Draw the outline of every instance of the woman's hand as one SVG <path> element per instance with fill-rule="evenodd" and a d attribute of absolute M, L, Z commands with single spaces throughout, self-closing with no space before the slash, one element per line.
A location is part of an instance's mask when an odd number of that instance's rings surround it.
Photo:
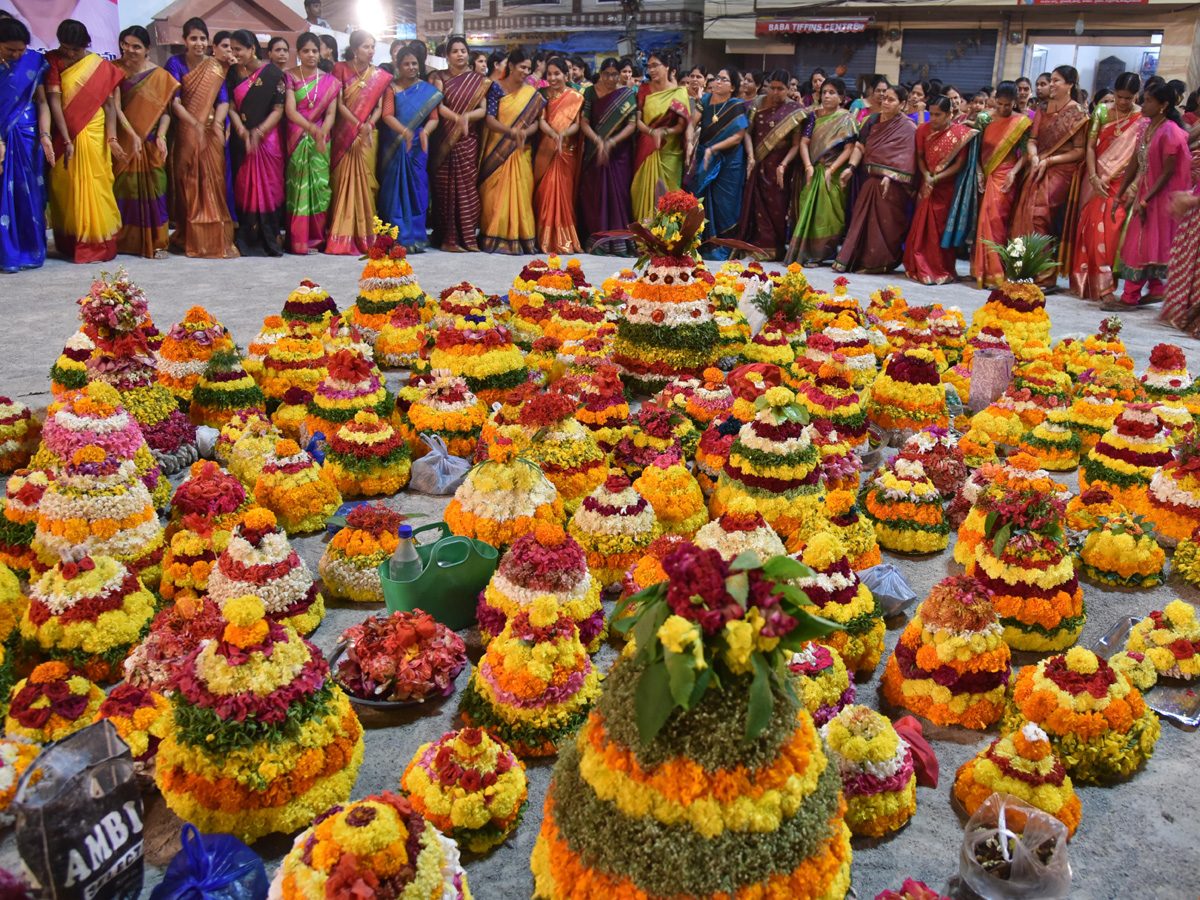
<path fill-rule="evenodd" d="M 610 155 L 612 145 L 611 141 L 600 139 L 597 144 L 597 160 L 600 165 L 607 165 Z"/>
<path fill-rule="evenodd" d="M 424 130 L 422 130 L 419 137 L 419 144 L 423 153 L 428 154 L 428 133 Z"/>
<path fill-rule="evenodd" d="M 1048 166 L 1048 160 L 1045 158 L 1040 158 L 1034 163 L 1033 170 L 1033 179 L 1040 182 L 1046 173 Z"/>
<path fill-rule="evenodd" d="M 256 152 L 261 144 L 263 137 L 262 132 L 257 128 L 248 132 L 246 138 L 246 144 L 248 153 L 252 154 Z"/>
<path fill-rule="evenodd" d="M 155 145 L 158 150 L 161 160 L 165 161 L 167 157 L 168 149 L 165 136 L 157 134 L 155 138 Z"/>
<path fill-rule="evenodd" d="M 710 147 L 705 149 L 702 164 L 702 168 L 706 170 L 709 166 L 713 153 L 713 149 Z"/>
<path fill-rule="evenodd" d="M 1000 188 L 1001 193 L 1007 193 L 1011 191 L 1015 185 L 1016 179 L 1016 172 L 1010 171 L 1005 178 Z"/>
<path fill-rule="evenodd" d="M 853 174 L 851 169 L 848 167 L 843 169 L 839 176 L 840 185 L 843 189 L 847 188 L 851 180 Z"/>
<path fill-rule="evenodd" d="M 784 188 L 784 181 L 786 173 L 786 165 L 781 163 L 776 169 L 776 184 L 782 191 Z"/>
<path fill-rule="evenodd" d="M 1100 194 L 1104 193 L 1106 189 L 1103 180 L 1097 175 L 1093 173 L 1089 177 L 1089 181 L 1096 192 Z"/>
<path fill-rule="evenodd" d="M 653 128 L 651 133 L 656 151 L 661 149 L 663 140 L 662 129 L 658 128 Z"/>
<path fill-rule="evenodd" d="M 1187 191 L 1177 191 L 1172 193 L 1169 199 L 1169 211 L 1171 216 L 1175 218 L 1181 218 L 1194 208 L 1195 208 L 1200 198 Z"/>
<path fill-rule="evenodd" d="M 52 169 L 55 162 L 55 154 L 52 140 L 49 135 L 43 135 L 40 139 L 46 162 Z"/>
<path fill-rule="evenodd" d="M 144 146 L 144 141 L 136 132 L 130 131 L 130 134 L 132 138 L 132 154 L 135 158 L 142 154 Z"/>
<path fill-rule="evenodd" d="M 115 137 L 108 139 L 107 143 L 111 153 L 112 157 L 116 159 L 119 163 L 123 164 L 128 160 L 128 156 Z"/>

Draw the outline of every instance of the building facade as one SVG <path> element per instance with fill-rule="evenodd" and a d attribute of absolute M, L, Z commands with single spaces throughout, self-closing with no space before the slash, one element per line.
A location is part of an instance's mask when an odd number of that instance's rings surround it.
<path fill-rule="evenodd" d="M 908 2 L 885 6 L 854 2 L 831 7 L 796 7 L 795 0 L 706 0 L 704 38 L 723 42 L 726 54 L 749 69 L 788 67 L 803 80 L 818 66 L 830 74 L 843 65 L 848 86 L 861 76 L 876 72 L 903 83 L 932 78 L 954 85 L 964 94 L 1024 75 L 1032 78 L 1061 64 L 1072 65 L 1080 71 L 1080 87 L 1090 92 L 1109 85 L 1124 70 L 1182 80 L 1194 89 L 1200 82 L 1200 7 L 1156 0 L 1114 0 L 1084 4 L 1058 0 Z"/>

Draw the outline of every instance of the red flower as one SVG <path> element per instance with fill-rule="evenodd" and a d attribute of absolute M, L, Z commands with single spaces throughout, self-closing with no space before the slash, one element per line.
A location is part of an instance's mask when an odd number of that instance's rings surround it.
<path fill-rule="evenodd" d="M 698 206 L 698 199 L 689 192 L 680 190 L 666 193 L 658 200 L 657 208 L 660 213 L 686 213 Z"/>
<path fill-rule="evenodd" d="M 632 483 L 626 474 L 621 473 L 609 474 L 605 482 L 605 488 L 610 492 L 615 494 L 623 491 L 630 487 Z"/>
<path fill-rule="evenodd" d="M 462 788 L 469 793 L 473 793 L 480 790 L 482 786 L 482 778 L 479 772 L 474 769 L 468 769 L 463 772 L 459 783 Z"/>
<path fill-rule="evenodd" d="M 1175 370 L 1184 369 L 1186 365 L 1186 360 L 1182 349 L 1176 345 L 1164 344 L 1158 344 L 1152 350 L 1150 356 L 1150 363 L 1152 367 L 1162 370 Z"/>
<path fill-rule="evenodd" d="M 482 742 L 482 733 L 480 729 L 474 728 L 465 728 L 459 732 L 458 737 L 462 739 L 465 744 L 472 747 L 477 746 Z"/>
<path fill-rule="evenodd" d="M 664 320 L 665 316 L 664 312 L 661 310 L 656 310 L 651 314 L 652 321 L 656 323 L 660 323 Z"/>
<path fill-rule="evenodd" d="M 1180 638 L 1168 645 L 1176 660 L 1186 660 L 1191 658 L 1197 654 L 1193 643 L 1185 638 Z"/>
<path fill-rule="evenodd" d="M 85 572 L 95 570 L 95 563 L 90 557 L 86 556 L 84 558 L 78 561 L 78 569 Z"/>
<path fill-rule="evenodd" d="M 80 570 L 78 564 L 71 562 L 62 563 L 61 570 L 63 577 L 68 580 L 72 580 L 78 576 Z"/>
<path fill-rule="evenodd" d="M 674 552 L 663 561 L 663 568 L 669 579 L 667 602 L 675 613 L 687 619 L 697 622 L 706 634 L 717 634 L 727 621 L 741 618 L 746 610 L 726 591 L 725 580 L 729 570 L 719 551 L 699 548 L 691 544 L 686 544 Z"/>

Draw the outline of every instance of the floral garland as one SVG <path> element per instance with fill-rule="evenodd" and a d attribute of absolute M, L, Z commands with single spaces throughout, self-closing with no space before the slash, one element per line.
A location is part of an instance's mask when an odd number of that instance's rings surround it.
<path fill-rule="evenodd" d="M 103 691 L 66 663 L 58 660 L 39 664 L 27 678 L 21 680 L 12 688 L 11 701 L 5 721 L 5 732 L 8 737 L 23 738 L 38 744 L 46 744 L 59 740 L 91 724 L 95 717 L 105 696 Z"/>
<path fill-rule="evenodd" d="M 1089 532 L 1079 552 L 1079 561 L 1082 571 L 1092 579 L 1103 584 L 1127 587 L 1150 587 L 1163 582 L 1165 578 L 1166 555 L 1152 536 L 1152 525 L 1136 515 L 1119 515 L 1103 519 Z"/>
<path fill-rule="evenodd" d="M 1102 783 L 1130 775 L 1152 755 L 1161 731 L 1160 723 L 1126 675 L 1119 674 L 1092 652 L 1076 646 L 1063 654 L 1023 668 L 1016 679 L 1013 695 L 1002 723 L 1002 735 L 1010 735 L 1032 723 L 1043 729 L 1067 772 L 1077 783 Z"/>
<path fill-rule="evenodd" d="M 885 717 L 863 706 L 848 705 L 819 730 L 828 744 L 831 761 L 840 769 L 847 805 L 846 822 L 852 833 L 862 836 L 880 837 L 899 828 L 916 812 L 916 781 L 911 748 L 897 733 Z"/>
<path fill-rule="evenodd" d="M 104 700 L 97 711 L 94 721 L 108 720 L 113 724 L 122 740 L 128 745 L 135 763 L 143 763 L 152 759 L 156 753 L 161 740 L 165 737 L 173 723 L 170 705 L 164 696 L 152 690 L 126 682 L 115 687 Z"/>
<path fill-rule="evenodd" d="M 940 726 L 955 725 L 981 730 L 1000 720 L 1005 710 L 1005 695 L 1011 676 L 1010 649 L 1002 640 L 1002 631 L 987 590 L 970 575 L 947 578 L 935 585 L 904 631 L 881 679 L 884 695 L 893 705 L 909 709 Z"/>
<path fill-rule="evenodd" d="M 272 511 L 288 534 L 303 534 L 323 530 L 327 519 L 336 512 L 342 501 L 338 488 L 306 451 L 301 450 L 295 441 L 284 439 L 276 442 L 272 453 L 264 462 L 254 489 L 255 502 L 264 509 Z"/>
<path fill-rule="evenodd" d="M 1153 666 L 1158 675 L 1190 681 L 1200 676 L 1200 624 L 1197 620 L 1195 607 L 1176 598 L 1162 610 L 1152 611 L 1148 616 L 1134 626 L 1127 641 L 1126 650 L 1129 654 L 1143 654 Z"/>
<path fill-rule="evenodd" d="M 486 853 L 498 846 L 518 827 L 527 803 L 527 784 L 524 765 L 512 750 L 480 729 L 467 728 L 446 733 L 438 741 L 426 743 L 419 748 L 401 778 L 401 785 L 417 813 L 465 849 L 478 854 Z"/>
<path fill-rule="evenodd" d="M 319 573 L 331 598 L 343 599 L 362 603 L 384 601 L 378 566 L 390 558 L 398 545 L 398 529 L 406 517 L 380 503 L 357 505 L 347 516 L 345 524 L 327 545 L 319 562 Z"/>
<path fill-rule="evenodd" d="M 447 695 L 453 690 L 454 678 L 467 662 L 465 645 L 460 637 L 421 609 L 411 611 L 397 611 L 386 617 L 371 617 L 343 632 L 340 642 L 346 646 L 346 654 L 339 662 L 334 678 L 350 695 L 361 699 L 397 702 L 421 702 Z"/>
<path fill-rule="evenodd" d="M 885 549 L 902 553 L 930 553 L 945 549 L 949 542 L 949 529 L 939 491 L 928 477 L 921 462 L 897 456 L 879 468 L 867 483 L 867 491 L 864 503 L 864 513 L 873 521 L 879 545 Z"/>
<path fill-rule="evenodd" d="M 848 705 L 853 704 L 856 696 L 856 688 L 853 674 L 849 672 L 839 653 L 824 644 L 811 642 L 792 655 L 788 665 L 801 704 L 808 711 L 817 727 L 823 726 Z"/>

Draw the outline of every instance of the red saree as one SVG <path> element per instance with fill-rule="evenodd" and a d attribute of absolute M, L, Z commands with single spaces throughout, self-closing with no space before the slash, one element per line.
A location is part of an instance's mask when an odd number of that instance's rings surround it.
<path fill-rule="evenodd" d="M 557 153 L 557 143 L 543 134 L 540 138 L 533 164 L 533 177 L 536 186 L 533 199 L 538 241 L 542 253 L 557 254 L 582 252 L 582 245 L 577 235 L 574 198 L 580 160 L 579 145 L 581 136 L 577 133 L 562 141 L 562 153 Z M 583 104 L 583 94 L 568 87 L 559 97 L 547 102 L 543 115 L 553 130 L 561 132 L 577 120 Z"/>
<path fill-rule="evenodd" d="M 1083 160 L 1073 163 L 1048 166 L 1042 179 L 1035 181 L 1031 174 L 1027 175 L 1016 208 L 1012 236 L 1034 233 L 1054 236 L 1060 239 L 1058 247 L 1059 269 L 1050 269 L 1036 280 L 1039 285 L 1053 285 L 1059 273 L 1069 263 L 1074 232 L 1075 209 Z M 1056 113 L 1050 114 L 1045 108 L 1039 109 L 1034 119 L 1032 137 L 1037 145 L 1039 157 L 1044 159 L 1069 150 L 1075 138 L 1088 123 L 1088 114 L 1078 103 L 1071 101 Z"/>
<path fill-rule="evenodd" d="M 1018 160 L 1018 152 L 1023 145 L 1032 122 L 1026 115 L 1015 113 L 1006 118 L 988 121 L 981 131 L 980 176 L 983 186 L 979 208 L 977 232 L 971 259 L 971 271 L 979 287 L 998 286 L 1004 279 L 1003 268 L 998 255 L 985 244 L 985 240 L 1000 245 L 1006 244 L 1013 210 L 1018 194 L 1016 185 L 1006 192 L 1002 188 Z"/>
<path fill-rule="evenodd" d="M 1101 106 L 1093 117 L 1092 129 L 1096 136 L 1096 174 L 1106 187 L 1103 193 L 1098 193 L 1090 181 L 1084 178 L 1080 191 L 1078 229 L 1078 241 L 1072 254 L 1069 278 L 1071 293 L 1084 299 L 1099 300 L 1112 295 L 1115 290 L 1113 266 L 1124 228 L 1126 210 L 1117 200 L 1124 172 L 1136 152 L 1141 114 L 1136 112 L 1116 122 L 1107 122 L 1107 107 Z"/>
<path fill-rule="evenodd" d="M 446 121 L 435 131 L 430 140 L 428 164 L 432 194 L 430 203 L 432 234 L 430 243 L 447 252 L 475 251 L 479 249 L 477 234 L 480 224 L 482 205 L 477 182 L 480 150 L 479 131 L 481 126 L 477 122 L 463 134 Z M 442 75 L 443 104 L 455 114 L 462 115 L 478 108 L 491 85 L 490 80 L 472 71 L 468 71 L 453 77 Z"/>
<path fill-rule="evenodd" d="M 955 268 L 956 250 L 941 246 L 942 236 L 948 220 L 956 186 L 955 179 L 947 178 L 938 180 L 929 194 L 918 201 L 905 245 L 903 261 L 906 277 L 924 284 L 946 284 L 958 280 Z M 946 170 L 979 133 L 966 124 L 952 124 L 940 132 L 934 132 L 930 122 L 919 125 L 916 132 L 916 152 L 923 157 L 928 170 L 935 175 Z"/>

